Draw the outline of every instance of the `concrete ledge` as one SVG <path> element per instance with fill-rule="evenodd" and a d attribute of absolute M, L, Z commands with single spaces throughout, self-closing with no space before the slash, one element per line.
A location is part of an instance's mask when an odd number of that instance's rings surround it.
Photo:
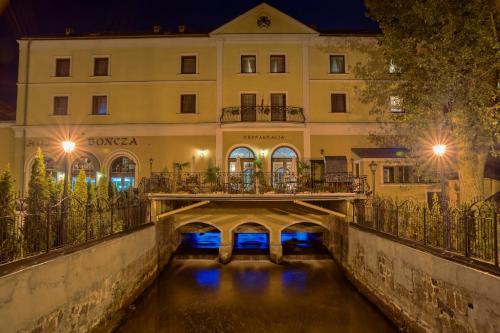
<path fill-rule="evenodd" d="M 5 332 L 33 331 L 40 332 L 69 332 L 110 331 L 120 320 L 124 309 L 151 283 L 170 258 L 172 247 L 170 240 L 173 233 L 165 224 L 151 224 L 139 230 L 108 239 L 99 243 L 25 267 L 0 277 L 0 321 Z"/>

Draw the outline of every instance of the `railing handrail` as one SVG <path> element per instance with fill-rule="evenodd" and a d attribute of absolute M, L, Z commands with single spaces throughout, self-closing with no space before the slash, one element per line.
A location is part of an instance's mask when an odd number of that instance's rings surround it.
<path fill-rule="evenodd" d="M 251 120 L 241 120 L 242 109 L 254 111 L 261 116 L 255 118 L 257 119 L 250 121 L 256 122 L 278 121 L 294 123 L 305 123 L 305 117 L 303 107 L 293 106 L 286 105 L 286 106 L 263 105 L 247 106 L 239 106 L 231 106 L 222 108 L 220 119 L 220 123 L 229 123 L 236 122 L 249 121 Z M 277 120 L 272 120 L 272 111 L 284 111 L 284 118 Z"/>
<path fill-rule="evenodd" d="M 229 172 L 225 171 L 209 172 L 196 172 L 184 171 L 160 172 L 152 173 L 150 177 L 143 178 L 141 182 L 140 187 L 143 192 L 153 193 L 157 192 L 170 193 L 186 192 L 193 193 L 250 193 L 254 194 L 275 192 L 276 193 L 298 193 L 321 192 L 336 193 L 340 192 L 355 193 L 364 193 L 366 189 L 366 176 L 354 177 L 351 172 L 325 173 L 320 179 L 316 178 L 309 172 L 263 172 L 250 169 L 242 172 Z"/>

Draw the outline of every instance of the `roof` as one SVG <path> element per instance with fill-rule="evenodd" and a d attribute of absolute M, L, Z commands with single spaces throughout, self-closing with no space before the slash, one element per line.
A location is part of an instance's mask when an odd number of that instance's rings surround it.
<path fill-rule="evenodd" d="M 373 37 L 381 34 L 380 30 L 373 31 L 367 30 L 321 30 L 312 25 L 305 24 L 298 20 L 268 4 L 263 2 L 246 11 L 222 25 L 214 28 L 201 31 L 195 31 L 191 30 L 189 24 L 184 26 L 185 32 L 179 32 L 176 27 L 170 30 L 160 31 L 156 33 L 152 31 L 116 32 L 105 31 L 81 34 L 72 32 L 68 35 L 63 33 L 55 35 L 30 35 L 22 36 L 20 40 L 54 40 L 102 39 L 160 38 L 184 38 L 209 37 L 212 35 L 237 33 L 252 34 L 250 33 L 308 34 L 329 37 L 335 36 L 344 37 L 350 36 L 355 37 Z M 273 25 L 269 22 L 270 27 L 263 29 L 256 29 L 255 24 L 255 17 L 260 15 L 264 17 L 272 16 Z M 250 25 L 244 23 L 249 19 L 253 23 Z"/>
<path fill-rule="evenodd" d="M 409 150 L 405 148 L 396 147 L 394 148 L 352 148 L 351 151 L 360 158 L 403 158 L 408 157 Z"/>

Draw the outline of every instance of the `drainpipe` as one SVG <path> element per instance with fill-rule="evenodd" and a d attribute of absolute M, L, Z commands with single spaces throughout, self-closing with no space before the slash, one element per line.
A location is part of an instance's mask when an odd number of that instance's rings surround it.
<path fill-rule="evenodd" d="M 26 60 L 26 67 L 24 83 L 24 94 L 23 117 L 23 129 L 22 146 L 21 165 L 22 169 L 21 176 L 21 180 L 20 184 L 22 184 L 21 191 L 22 195 L 24 195 L 26 185 L 25 182 L 25 174 L 24 170 L 26 159 L 26 141 L 27 133 L 26 133 L 28 105 L 28 83 L 29 79 L 30 59 L 30 53 L 31 39 L 28 39 L 27 43 Z"/>

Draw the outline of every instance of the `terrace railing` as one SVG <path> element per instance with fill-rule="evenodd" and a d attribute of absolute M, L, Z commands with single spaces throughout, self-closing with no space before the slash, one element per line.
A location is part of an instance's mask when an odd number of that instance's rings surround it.
<path fill-rule="evenodd" d="M 143 178 L 140 185 L 142 191 L 148 193 L 179 193 L 202 194 L 283 194 L 312 193 L 364 193 L 366 189 L 366 177 L 355 177 L 350 173 L 337 173 L 325 174 L 322 180 L 314 180 L 309 173 L 300 173 L 256 172 L 250 170 L 246 172 L 216 172 L 212 173 L 206 172 L 172 172 L 154 173 L 148 178 Z"/>
<path fill-rule="evenodd" d="M 303 108 L 292 106 L 236 106 L 234 107 L 227 107 L 222 109 L 222 113 L 220 119 L 220 123 L 253 122 L 278 122 L 301 123 L 305 123 L 305 118 Z"/>
<path fill-rule="evenodd" d="M 0 264 L 63 248 L 68 248 L 124 231 L 136 229 L 150 221 L 147 217 L 148 201 L 135 193 L 124 192 L 109 200 L 97 199 L 89 203 L 81 201 L 75 197 L 66 197 L 59 201 L 51 203 L 37 203 L 37 209 L 29 208 L 29 200 L 22 198 L 0 201 Z"/>
<path fill-rule="evenodd" d="M 399 203 L 387 199 L 383 200 L 357 200 L 354 204 L 354 216 L 353 221 L 360 226 L 382 233 L 431 250 L 444 251 L 458 257 L 462 257 L 480 264 L 492 265 L 499 273 L 499 251 L 498 242 L 499 234 L 497 208 L 495 203 L 490 201 L 484 201 L 458 207 L 448 206 L 445 212 L 437 202 L 431 208 L 425 204 L 417 203 L 410 200 Z"/>

